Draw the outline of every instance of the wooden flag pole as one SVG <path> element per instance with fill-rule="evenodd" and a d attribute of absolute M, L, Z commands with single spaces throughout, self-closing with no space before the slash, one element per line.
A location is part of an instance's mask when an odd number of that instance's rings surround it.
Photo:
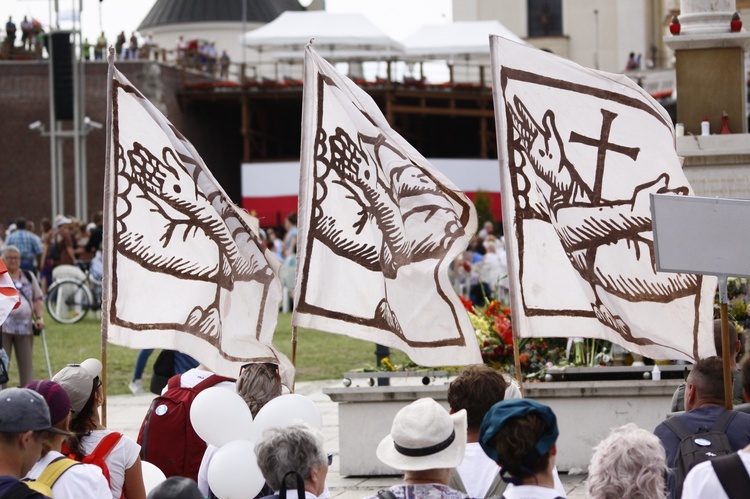
<path fill-rule="evenodd" d="M 296 364 L 297 344 L 298 336 L 297 331 L 297 327 L 293 325 L 292 346 L 292 363 L 295 368 L 295 375 L 292 386 L 291 392 L 294 393 L 295 389 L 296 379 Z"/>
<path fill-rule="evenodd" d="M 733 384 L 730 366 L 730 343 L 728 327 L 728 305 L 727 276 L 719 276 L 720 319 L 721 323 L 722 349 L 723 374 L 724 384 L 724 394 L 725 408 L 729 410 L 733 409 Z"/>
<path fill-rule="evenodd" d="M 516 378 L 519 384 L 519 389 L 522 396 L 524 395 L 523 380 L 523 374 L 521 370 L 520 357 L 519 343 L 520 339 L 516 336 L 515 329 L 513 329 L 513 341 L 514 363 L 515 368 L 516 372 Z"/>
<path fill-rule="evenodd" d="M 101 413 L 101 421 L 103 426 L 107 427 L 107 357 L 108 321 L 104 316 L 109 308 L 109 287 L 112 277 L 106 269 L 111 269 L 109 251 L 109 237 L 112 225 L 111 219 L 113 207 L 105 204 L 103 208 L 104 216 L 103 222 L 102 253 L 105 272 L 102 282 L 102 310 L 101 349 L 102 372 L 100 379 L 102 384 L 103 398 Z M 113 100 L 112 96 L 114 71 L 114 49 L 111 45 L 108 50 L 107 93 L 107 118 L 106 125 L 107 135 L 105 155 L 105 162 L 107 166 L 104 185 L 105 195 L 112 187 L 114 173 L 110 169 L 112 150 L 112 130 Z"/>

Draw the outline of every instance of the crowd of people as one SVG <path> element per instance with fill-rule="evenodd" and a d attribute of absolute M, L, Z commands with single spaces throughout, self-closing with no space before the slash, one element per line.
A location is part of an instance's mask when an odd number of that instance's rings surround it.
<path fill-rule="evenodd" d="M 556 469 L 557 457 L 566 451 L 557 445 L 560 432 L 557 416 L 549 406 L 521 396 L 513 379 L 489 367 L 478 365 L 465 367 L 448 386 L 448 411 L 432 398 L 421 398 L 402 408 L 393 419 L 390 432 L 375 449 L 362 449 L 403 474 L 403 482 L 366 499 L 450 498 L 560 499 L 567 496 Z M 143 427 L 138 443 L 102 425 L 98 410 L 103 400 L 100 362 L 94 358 L 65 367 L 49 381 L 32 380 L 25 388 L 5 389 L 0 405 L 0 497 L 10 489 L 28 486 L 38 491 L 48 485 L 55 498 L 104 497 L 146 499 L 141 460 L 147 438 L 154 439 L 159 426 Z M 744 486 L 742 473 L 750 469 L 750 413 L 723 409 L 723 375 L 719 356 L 698 360 L 686 380 L 684 411 L 673 415 L 651 432 L 630 423 L 615 429 L 594 447 L 585 490 L 591 499 L 746 497 L 748 488 L 740 489 L 743 495 L 734 496 L 731 487 Z M 266 483 L 255 498 L 330 498 L 326 482 L 331 455 L 326 452 L 321 431 L 303 423 L 267 429 L 255 445 L 255 457 Z M 218 377 L 201 364 L 170 381 L 145 417 L 158 418 L 164 397 L 174 390 L 200 390 L 208 384 L 236 392 L 245 401 L 253 417 L 269 402 L 283 393 L 277 365 L 263 362 L 244 365 L 237 380 Z M 217 446 L 187 446 L 179 450 L 186 464 L 194 454 L 195 469 L 166 473 L 169 478 L 151 491 L 148 498 L 214 498 L 207 469 L 218 450 Z M 691 435 L 700 447 L 717 452 L 715 459 L 686 464 L 686 443 Z M 750 402 L 750 356 L 739 364 L 744 398 Z M 725 484 L 724 464 L 736 459 L 741 468 L 729 468 L 729 485 Z M 52 466 L 65 468 L 50 484 L 46 482 Z M 689 436 L 681 438 L 673 428 L 682 426 Z M 51 497 L 30 492 L 25 497 Z M 716 429 L 723 419 L 728 422 Z"/>
<path fill-rule="evenodd" d="M 491 221 L 486 221 L 481 229 L 472 239 L 466 251 L 459 255 L 450 265 L 449 276 L 454 289 L 458 294 L 470 300 L 474 305 L 482 305 L 487 300 L 498 300 L 508 304 L 509 292 L 507 261 L 503 236 L 495 236 L 495 224 Z"/>
<path fill-rule="evenodd" d="M 34 222 L 21 217 L 7 226 L 0 224 L 0 255 L 21 297 L 21 304 L 12 311 L 0 328 L 2 332 L 2 347 L 0 357 L 7 368 L 14 349 L 22 386 L 32 381 L 33 371 L 33 338 L 44 329 L 43 298 L 55 274 L 77 264 L 90 268 L 93 274 L 101 275 L 102 214 L 98 212 L 89 224 L 63 215 L 56 216 L 53 222 L 46 218 L 41 220 L 38 233 Z"/>

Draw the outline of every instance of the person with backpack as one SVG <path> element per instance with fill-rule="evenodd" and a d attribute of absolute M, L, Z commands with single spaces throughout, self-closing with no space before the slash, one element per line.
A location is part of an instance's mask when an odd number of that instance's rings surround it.
<path fill-rule="evenodd" d="M 194 399 L 201 391 L 210 387 L 217 386 L 235 391 L 235 379 L 217 375 L 210 371 L 203 365 L 194 368 L 170 378 L 161 396 L 156 397 L 149 408 L 140 429 L 137 441 L 140 446 L 140 458 L 158 467 L 167 477 L 182 476 L 197 480 L 199 468 L 207 445 L 196 433 L 190 420 L 190 408 Z"/>
<path fill-rule="evenodd" d="M 32 490 L 24 483 L 20 481 L 39 459 L 41 455 L 46 432 L 56 433 L 61 431 L 51 426 L 49 408 L 41 395 L 31 390 L 20 388 L 11 388 L 2 391 L 2 403 L 0 403 L 0 499 L 45 499 L 44 495 Z"/>
<path fill-rule="evenodd" d="M 54 382 L 46 380 L 33 382 L 25 387 L 36 392 L 43 396 L 49 408 L 52 427 L 60 431 L 55 433 L 49 432 L 43 447 L 41 459 L 26 473 L 24 479 L 29 487 L 55 499 L 78 499 L 84 497 L 94 499 L 110 499 L 111 495 L 110 489 L 101 469 L 93 465 L 80 463 L 63 455 L 61 451 L 64 440 L 70 436 L 69 428 L 71 404 L 68 395 L 60 385 Z"/>
<path fill-rule="evenodd" d="M 70 399 L 72 420 L 69 427 L 74 437 L 67 440 L 67 448 L 63 452 L 72 458 L 85 463 L 99 466 L 108 482 L 113 499 L 146 499 L 140 456 L 140 447 L 128 437 L 104 427 L 101 423 L 99 409 L 103 402 L 102 384 L 99 376 L 102 371 L 102 363 L 96 359 L 88 359 L 79 364 L 69 364 L 54 376 L 53 380 L 64 388 Z"/>
<path fill-rule="evenodd" d="M 690 470 L 685 479 L 681 499 L 700 499 L 704 498 L 719 499 L 746 499 L 750 493 L 750 445 L 735 454 L 714 458 L 709 461 L 698 464 Z"/>
<path fill-rule="evenodd" d="M 713 356 L 697 361 L 687 379 L 685 394 L 685 413 L 673 416 L 658 425 L 654 432 L 661 442 L 666 454 L 666 463 L 671 472 L 668 477 L 669 498 L 680 498 L 685 477 L 694 465 L 712 458 L 736 452 L 750 444 L 750 414 L 725 410 L 724 403 L 723 365 L 721 357 Z"/>

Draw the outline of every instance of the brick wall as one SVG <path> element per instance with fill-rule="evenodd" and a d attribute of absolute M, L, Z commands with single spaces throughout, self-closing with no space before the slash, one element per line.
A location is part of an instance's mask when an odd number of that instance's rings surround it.
<path fill-rule="evenodd" d="M 37 221 L 51 215 L 50 160 L 49 138 L 27 128 L 30 123 L 39 120 L 49 129 L 49 84 L 47 62 L 0 62 L 0 222 L 7 224 L 18 216 Z M 240 201 L 240 176 L 241 148 L 239 110 L 226 108 L 221 105 L 182 109 L 179 105 L 177 92 L 181 85 L 179 72 L 172 68 L 160 66 L 163 104 L 169 119 L 195 146 L 217 179 L 233 199 Z M 91 214 L 102 208 L 106 137 L 105 130 L 92 130 L 87 137 L 88 204 Z M 86 95 L 86 114 L 94 121 L 106 124 L 106 63 L 88 63 L 86 69 L 85 81 Z M 73 140 L 65 140 L 64 153 L 65 212 L 70 214 L 74 213 L 73 162 L 74 158 Z M 144 63 L 119 63 L 118 68 L 138 89 L 145 85 Z"/>

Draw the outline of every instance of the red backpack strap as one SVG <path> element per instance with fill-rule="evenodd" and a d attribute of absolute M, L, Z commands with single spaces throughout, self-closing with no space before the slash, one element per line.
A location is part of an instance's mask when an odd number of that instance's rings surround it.
<path fill-rule="evenodd" d="M 180 387 L 181 381 L 181 374 L 180 374 L 172 376 L 169 380 L 167 384 L 168 390 L 172 390 Z"/>
<path fill-rule="evenodd" d="M 95 464 L 99 461 L 104 462 L 105 459 L 114 448 L 123 436 L 121 433 L 113 432 L 104 437 L 92 452 L 81 460 L 84 463 L 91 464 Z M 110 481 L 109 470 L 104 466 L 102 471 L 109 484 Z"/>
<path fill-rule="evenodd" d="M 94 450 L 89 456 L 93 456 L 103 460 L 107 457 L 117 444 L 123 436 L 122 433 L 114 432 L 104 437 L 97 446 Z"/>
<path fill-rule="evenodd" d="M 227 381 L 235 383 L 236 381 L 235 379 L 218 375 L 212 374 L 207 378 L 202 381 L 193 387 L 195 391 L 199 392 L 205 389 L 213 386 L 221 382 Z"/>

